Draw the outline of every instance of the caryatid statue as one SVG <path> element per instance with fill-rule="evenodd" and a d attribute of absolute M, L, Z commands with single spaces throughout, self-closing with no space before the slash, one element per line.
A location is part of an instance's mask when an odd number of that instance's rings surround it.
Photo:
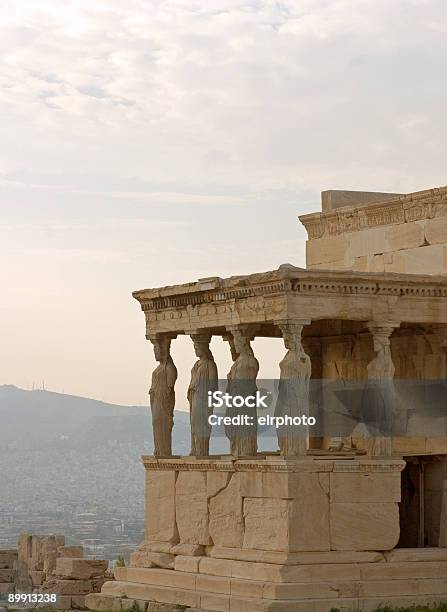
<path fill-rule="evenodd" d="M 370 322 L 368 327 L 372 335 L 375 357 L 367 364 L 367 369 L 369 384 L 363 403 L 364 414 L 363 419 L 371 437 L 369 450 L 372 455 L 381 456 L 390 456 L 392 452 L 392 436 L 399 410 L 398 396 L 395 392 L 393 381 L 395 368 L 392 358 L 390 344 L 390 337 L 394 329 L 399 326 L 398 322 L 385 324 Z"/>
<path fill-rule="evenodd" d="M 254 356 L 250 343 L 253 335 L 245 328 L 241 326 L 237 328 L 231 328 L 232 338 L 230 344 L 232 351 L 232 356 L 235 360 L 228 374 L 227 393 L 233 398 L 237 396 L 255 396 L 257 391 L 256 380 L 259 369 L 259 362 Z M 231 454 L 235 456 L 257 456 L 257 411 L 255 406 L 251 407 L 244 404 L 240 407 L 232 406 L 226 408 L 226 416 L 235 417 L 239 415 L 246 421 L 242 425 L 225 425 L 225 432 L 230 441 Z"/>
<path fill-rule="evenodd" d="M 154 347 L 154 355 L 159 364 L 152 374 L 152 383 L 149 393 L 152 418 L 154 445 L 154 456 L 159 457 L 172 456 L 172 438 L 173 418 L 175 403 L 175 394 L 174 387 L 177 377 L 177 370 L 170 354 L 170 349 L 171 339 L 167 336 L 160 336 L 150 339 Z"/>
<path fill-rule="evenodd" d="M 284 344 L 287 352 L 280 364 L 280 378 L 278 392 L 278 397 L 275 409 L 275 417 L 298 417 L 309 416 L 309 381 L 311 374 L 311 360 L 304 350 L 301 336 L 303 324 L 287 323 L 279 325 L 283 335 Z M 278 442 L 281 456 L 299 456 L 305 455 L 308 447 L 308 428 L 304 425 L 290 425 L 286 424 L 277 428 Z"/>
<path fill-rule="evenodd" d="M 190 455 L 195 456 L 209 456 L 209 441 L 211 432 L 211 428 L 208 419 L 212 412 L 212 408 L 209 407 L 208 394 L 218 389 L 218 378 L 217 367 L 210 349 L 209 344 L 212 337 L 208 334 L 192 334 L 191 337 L 193 341 L 196 355 L 198 359 L 195 363 L 191 371 L 191 379 L 187 395 L 190 407 L 191 441 L 191 450 Z"/>

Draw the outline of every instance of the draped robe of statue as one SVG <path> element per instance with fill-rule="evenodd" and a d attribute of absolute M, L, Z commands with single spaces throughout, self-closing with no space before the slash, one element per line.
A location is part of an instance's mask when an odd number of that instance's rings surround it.
<path fill-rule="evenodd" d="M 177 376 L 177 370 L 169 353 L 169 343 L 159 343 L 158 345 L 154 343 L 154 347 L 156 359 L 160 362 L 157 368 L 153 371 L 151 388 L 149 392 L 152 417 L 154 444 L 154 455 L 158 457 L 172 456 L 172 438 L 173 418 L 175 403 L 175 394 L 174 387 Z"/>
<path fill-rule="evenodd" d="M 259 361 L 254 357 L 248 338 L 236 336 L 235 341 L 236 352 L 238 355 L 231 368 L 228 377 L 227 392 L 232 396 L 239 396 L 246 397 L 250 395 L 256 395 L 257 388 L 256 383 L 256 379 L 259 368 Z M 228 407 L 226 410 L 226 416 L 231 416 L 244 415 L 252 419 L 252 424 L 246 425 L 229 425 L 225 426 L 225 432 L 230 441 L 230 446 L 231 454 L 235 456 L 256 456 L 257 452 L 257 412 L 256 407 L 249 407 L 245 406 L 239 407 Z"/>
<path fill-rule="evenodd" d="M 208 391 L 215 392 L 218 388 L 218 379 L 217 366 L 207 345 L 205 347 L 201 347 L 203 352 L 195 363 L 191 371 L 191 379 L 187 394 L 190 407 L 191 441 L 191 450 L 190 455 L 197 456 L 209 456 L 209 443 L 211 428 L 208 419 L 212 413 L 212 409 L 208 405 Z"/>
<path fill-rule="evenodd" d="M 295 417 L 309 416 L 309 381 L 311 374 L 311 362 L 309 356 L 305 353 L 299 336 L 294 336 L 289 333 L 285 337 L 285 347 L 289 349 L 280 364 L 280 377 L 277 402 L 275 408 L 275 416 L 280 417 L 290 416 Z M 281 456 L 294 456 L 305 455 L 308 447 L 308 428 L 302 425 L 284 425 L 277 429 L 278 440 Z"/>
<path fill-rule="evenodd" d="M 394 425 L 397 400 L 393 381 L 395 369 L 391 356 L 390 343 L 389 337 L 382 334 L 377 334 L 373 336 L 375 356 L 367 366 L 368 378 L 369 383 L 362 407 L 363 415 L 362 419 L 371 437 L 368 441 L 367 446 L 371 454 L 377 456 L 390 456 L 392 452 L 392 433 Z"/>

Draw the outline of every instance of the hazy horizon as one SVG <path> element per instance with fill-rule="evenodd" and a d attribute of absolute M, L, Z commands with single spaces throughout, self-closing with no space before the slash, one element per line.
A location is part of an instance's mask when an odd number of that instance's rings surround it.
<path fill-rule="evenodd" d="M 0 236 L 2 300 L 0 307 L 0 382 L 28 389 L 45 381 L 46 389 L 122 404 L 147 405 L 151 371 L 155 365 L 151 345 L 144 339 L 144 317 L 131 294 L 133 290 L 191 281 L 208 276 L 226 276 L 274 269 L 283 263 L 305 266 L 305 233 L 296 215 L 320 210 L 320 191 L 332 188 L 408 192 L 447 184 L 445 169 L 446 122 L 445 118 L 447 35 L 447 10 L 443 0 L 332 0 L 277 0 L 127 0 L 76 0 L 68 5 L 52 0 L 32 3 L 21 0 L 0 0 L 2 19 L 0 27 L 0 115 L 2 134 L 0 164 Z M 171 348 L 179 373 L 177 388 L 178 408 L 187 409 L 186 388 L 195 356 L 190 338 L 177 338 Z M 260 378 L 275 377 L 284 349 L 280 340 L 257 339 L 253 347 L 261 365 Z M 232 365 L 227 344 L 216 337 L 211 344 L 222 379 Z"/>

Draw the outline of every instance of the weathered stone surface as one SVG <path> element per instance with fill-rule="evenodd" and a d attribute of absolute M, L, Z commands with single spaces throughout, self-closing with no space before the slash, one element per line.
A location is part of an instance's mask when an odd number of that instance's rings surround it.
<path fill-rule="evenodd" d="M 366 231 L 352 232 L 345 235 L 348 246 L 344 258 L 348 256 L 352 258 L 363 256 L 371 257 L 377 254 L 382 254 L 388 251 L 392 250 L 387 239 L 387 234 L 390 228 L 384 227 L 380 227 L 378 228 L 371 228 Z"/>
<path fill-rule="evenodd" d="M 447 562 L 447 548 L 400 548 L 383 553 L 388 563 L 413 562 Z"/>
<path fill-rule="evenodd" d="M 146 538 L 150 540 L 172 542 L 178 542 L 178 536 L 175 512 L 175 487 L 176 473 L 173 471 L 154 471 L 146 470 Z"/>
<path fill-rule="evenodd" d="M 396 502 L 400 502 L 401 496 L 401 477 L 400 473 L 383 474 L 375 474 L 367 473 L 355 474 L 339 472 L 330 474 L 330 496 L 331 502 L 338 502 L 342 503 L 348 501 L 352 503 L 357 503 Z"/>
<path fill-rule="evenodd" d="M 414 222 L 395 225 L 388 228 L 386 234 L 386 238 L 390 247 L 385 251 L 397 251 L 403 249 L 417 248 L 423 245 L 425 240 L 424 231 L 424 222 L 416 221 Z"/>
<path fill-rule="evenodd" d="M 152 601 L 157 601 L 163 603 L 168 603 L 186 606 L 196 606 L 200 605 L 200 594 L 193 591 L 166 587 L 157 585 L 144 584 L 127 582 L 107 582 L 103 588 L 103 593 L 116 596 L 123 596 L 131 598 Z"/>
<path fill-rule="evenodd" d="M 232 475 L 227 487 L 209 499 L 209 532 L 214 544 L 224 546 L 241 547 L 243 539 L 243 527 L 242 498 L 240 492 L 240 478 L 238 473 Z"/>
<path fill-rule="evenodd" d="M 84 558 L 84 551 L 83 546 L 60 546 L 57 550 L 58 557 L 63 557 Z"/>
<path fill-rule="evenodd" d="M 229 472 L 221 471 L 207 471 L 207 497 L 213 497 L 222 490 L 228 485 L 231 474 Z"/>
<path fill-rule="evenodd" d="M 51 578 L 45 582 L 41 588 L 42 592 L 56 593 L 60 595 L 82 595 L 90 593 L 92 590 L 92 585 L 90 581 L 84 580 L 75 580 Z"/>
<path fill-rule="evenodd" d="M 166 542 L 148 541 L 147 540 L 139 547 L 147 551 L 163 553 L 171 553 L 174 545 L 170 542 Z"/>
<path fill-rule="evenodd" d="M 380 503 L 362 504 L 345 502 L 347 503 L 331 503 L 330 508 L 330 527 L 331 549 L 336 550 L 371 550 L 384 551 L 393 549 L 398 542 L 400 533 L 398 503 Z"/>
<path fill-rule="evenodd" d="M 246 497 L 244 501 L 243 507 L 245 530 L 244 534 L 243 547 L 264 550 L 274 550 L 285 551 L 289 550 L 290 545 L 289 534 L 289 529 L 291 510 L 291 501 L 283 499 L 263 498 L 250 498 Z"/>
<path fill-rule="evenodd" d="M 363 563 L 385 562 L 384 554 L 376 552 L 349 551 L 299 552 L 290 552 L 264 551 L 253 549 L 240 549 L 220 547 L 214 546 L 209 553 L 210 557 L 221 559 L 225 559 L 284 565 L 297 565 Z"/>
<path fill-rule="evenodd" d="M 386 200 L 397 198 L 403 195 L 398 193 L 382 192 L 354 191 L 352 190 L 326 190 L 321 192 L 321 206 L 323 212 L 329 212 L 340 207 L 355 206 L 353 207 L 368 205 Z"/>
<path fill-rule="evenodd" d="M 335 236 L 308 241 L 306 245 L 306 257 L 307 265 L 311 267 L 316 264 L 328 264 L 332 262 L 336 262 L 344 259 L 348 246 L 348 242 L 344 236 Z"/>
<path fill-rule="evenodd" d="M 31 558 L 32 554 L 32 536 L 29 534 L 21 534 L 18 539 L 18 545 L 17 549 L 18 559 L 19 562 L 27 563 L 30 558 Z"/>
<path fill-rule="evenodd" d="M 0 581 L 0 594 L 3 594 L 14 593 L 15 587 L 14 583 L 1 583 Z"/>
<path fill-rule="evenodd" d="M 431 561 L 413 562 L 393 562 L 378 564 L 364 564 L 360 565 L 360 575 L 362 580 L 418 579 L 445 578 L 447 574 L 447 562 L 437 561 L 429 562 Z"/>
<path fill-rule="evenodd" d="M 175 557 L 174 564 L 174 569 L 178 571 L 191 572 L 195 573 L 199 571 L 199 564 L 201 557 L 191 557 L 179 555 Z"/>
<path fill-rule="evenodd" d="M 339 581 L 330 581 L 329 579 L 324 582 L 316 583 L 301 583 L 283 584 L 267 583 L 264 589 L 264 598 L 271 599 L 291 600 L 290 599 L 304 600 L 331 598 L 336 593 L 337 597 L 344 598 L 356 597 L 358 594 L 358 584 L 354 581 L 349 581 L 345 582 Z"/>
<path fill-rule="evenodd" d="M 329 473 L 324 473 L 291 474 L 291 483 L 294 499 L 291 505 L 290 530 L 290 551 L 321 551 L 330 550 L 329 519 Z M 314 509 L 318 507 L 318 513 Z"/>
<path fill-rule="evenodd" d="M 91 610 L 95 610 L 99 612 L 108 612 L 114 609 L 114 597 L 109 595 L 99 594 L 88 594 L 85 598 L 85 604 L 87 608 Z"/>
<path fill-rule="evenodd" d="M 6 564 L 10 565 L 12 570 L 13 563 L 18 559 L 18 553 L 17 549 L 0 549 L 0 567 L 3 569 L 9 569 L 6 567 L 3 568 L 1 564 Z"/>
<path fill-rule="evenodd" d="M 171 547 L 170 552 L 175 555 L 196 556 L 200 556 L 204 554 L 205 550 L 204 546 L 196 544 L 189 544 L 181 543 Z"/>
<path fill-rule="evenodd" d="M 105 576 L 98 577 L 96 578 L 92 578 L 90 581 L 92 585 L 92 592 L 100 592 L 103 585 L 106 581 L 110 580 L 110 575 L 108 571 Z"/>
<path fill-rule="evenodd" d="M 392 263 L 385 264 L 385 272 L 399 272 L 409 274 L 443 274 L 446 270 L 446 254 L 445 245 L 438 244 L 418 248 L 406 249 L 393 253 Z"/>
<path fill-rule="evenodd" d="M 175 490 L 176 516 L 177 526 L 181 544 L 186 544 L 207 545 L 212 543 L 208 531 L 208 513 L 206 473 L 202 472 L 187 471 L 178 473 Z"/>
<path fill-rule="evenodd" d="M 57 597 L 57 602 L 54 604 L 49 604 L 49 608 L 54 607 L 57 609 L 63 610 L 67 610 L 71 609 L 72 605 L 72 596 L 65 595 L 61 595 Z"/>
<path fill-rule="evenodd" d="M 95 560 L 79 558 L 80 559 L 65 557 L 61 557 L 56 560 L 56 566 L 54 574 L 59 577 L 74 579 L 86 580 L 103 575 L 108 568 L 108 562 L 104 560 Z"/>
<path fill-rule="evenodd" d="M 447 217 L 440 217 L 442 218 L 431 219 L 427 219 L 425 223 L 425 238 L 429 244 L 447 243 Z"/>
<path fill-rule="evenodd" d="M 15 578 L 16 574 L 15 570 L 9 569 L 0 569 L 0 582 L 13 582 Z"/>
<path fill-rule="evenodd" d="M 141 547 L 131 555 L 131 565 L 135 567 L 143 567 L 149 568 L 154 567 L 169 568 L 173 569 L 175 555 L 167 553 L 162 553 L 145 550 L 145 549 Z"/>
<path fill-rule="evenodd" d="M 86 596 L 84 595 L 73 595 L 71 598 L 71 607 L 74 609 L 84 609 L 85 607 L 85 602 Z"/>
<path fill-rule="evenodd" d="M 30 575 L 33 587 L 34 586 L 41 586 L 45 580 L 46 578 L 46 573 L 43 571 L 30 571 Z"/>
<path fill-rule="evenodd" d="M 117 581 L 144 584 L 149 584 L 194 590 L 196 585 L 196 576 L 191 573 L 173 571 L 168 569 L 152 568 L 123 568 L 115 568 L 115 577 Z"/>

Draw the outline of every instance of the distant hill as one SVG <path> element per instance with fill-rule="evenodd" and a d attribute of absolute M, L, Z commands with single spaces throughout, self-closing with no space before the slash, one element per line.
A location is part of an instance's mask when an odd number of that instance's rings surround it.
<path fill-rule="evenodd" d="M 24 390 L 11 385 L 2 385 L 0 389 L 0 447 L 4 449 L 39 449 L 51 446 L 81 448 L 85 446 L 92 447 L 113 441 L 121 443 L 132 442 L 135 446 L 135 453 L 151 453 L 153 449 L 151 420 L 149 407 L 135 406 L 122 406 L 105 403 L 101 401 L 43 390 Z M 174 421 L 173 443 L 176 454 L 186 454 L 189 449 L 189 414 L 176 410 Z"/>
<path fill-rule="evenodd" d="M 7 385 L 0 387 L 0 549 L 15 546 L 19 533 L 64 533 L 70 542 L 83 542 L 88 548 L 88 541 L 93 539 L 104 547 L 102 554 L 114 559 L 117 551 L 126 554 L 142 540 L 144 525 L 144 471 L 140 455 L 153 453 L 152 427 L 149 407 L 112 405 L 100 401 L 41 390 L 30 391 Z M 173 449 L 178 455 L 190 452 L 189 413 L 176 411 L 173 435 Z M 85 511 L 94 516 L 93 526 L 83 519 Z M 122 527 L 120 533 L 115 532 L 117 521 Z"/>

